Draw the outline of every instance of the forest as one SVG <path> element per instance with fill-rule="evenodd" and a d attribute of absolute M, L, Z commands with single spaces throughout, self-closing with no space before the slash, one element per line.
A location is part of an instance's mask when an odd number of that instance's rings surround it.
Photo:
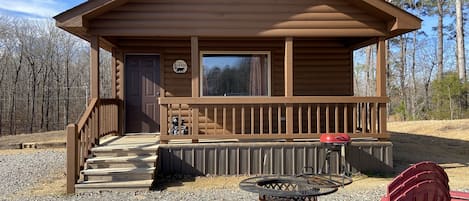
<path fill-rule="evenodd" d="M 89 44 L 55 27 L 53 19 L 33 19 L 14 16 L 0 15 L 0 135 L 6 135 L 61 130 L 70 122 L 75 122 L 85 109 L 89 95 Z M 388 94 L 391 100 L 388 110 L 390 120 L 458 119 L 469 117 L 469 107 L 465 40 L 466 31 L 467 5 L 466 0 L 386 0 L 389 2 L 423 19 L 426 25 L 423 29 L 388 40 L 387 44 L 388 52 L 387 84 Z M 368 46 L 354 52 L 354 84 L 355 96 L 375 96 L 376 46 Z M 110 53 L 103 51 L 101 58 L 101 97 L 110 97 L 111 80 Z"/>

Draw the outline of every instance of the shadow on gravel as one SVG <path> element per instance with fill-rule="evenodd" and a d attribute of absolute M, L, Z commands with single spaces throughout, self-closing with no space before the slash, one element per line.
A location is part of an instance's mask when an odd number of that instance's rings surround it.
<path fill-rule="evenodd" d="M 195 181 L 195 177 L 188 175 L 173 175 L 171 176 L 164 176 L 159 177 L 155 180 L 154 180 L 150 189 L 150 190 L 157 191 L 161 191 L 165 190 L 170 187 L 184 186 L 183 185 L 183 183 L 186 182 L 193 182 Z"/>
<path fill-rule="evenodd" d="M 444 166 L 445 169 L 465 167 L 469 167 L 469 141 L 451 139 L 420 135 L 409 133 L 403 133 L 391 132 L 391 140 L 393 144 L 394 166 L 394 170 L 397 174 L 413 164 L 423 161 L 433 161 L 442 164 L 449 164 Z"/>

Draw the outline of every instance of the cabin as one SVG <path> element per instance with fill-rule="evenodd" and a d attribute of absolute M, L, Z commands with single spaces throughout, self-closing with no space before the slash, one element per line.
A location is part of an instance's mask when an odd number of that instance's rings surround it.
<path fill-rule="evenodd" d="M 386 127 L 388 97 L 386 95 L 386 40 L 421 28 L 421 19 L 382 0 L 197 0 L 89 0 L 54 17 L 59 28 L 90 42 L 90 101 L 82 117 L 75 123 L 67 126 L 67 191 L 122 188 L 148 188 L 158 175 L 181 174 L 195 175 L 298 174 L 306 167 L 310 167 L 317 173 L 325 152 L 318 140 L 322 133 L 348 133 L 352 138 L 352 143 L 347 148 L 347 164 L 339 164 L 339 160 L 335 160 L 333 170 L 342 165 L 353 171 L 389 171 L 392 167 L 392 147 Z M 376 91 L 373 97 L 359 97 L 354 95 L 353 51 L 372 44 L 377 44 Z M 100 97 L 100 48 L 112 52 L 112 99 Z"/>

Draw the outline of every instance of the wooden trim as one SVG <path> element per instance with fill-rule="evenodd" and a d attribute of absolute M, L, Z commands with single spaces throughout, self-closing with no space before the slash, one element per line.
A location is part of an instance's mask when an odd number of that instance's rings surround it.
<path fill-rule="evenodd" d="M 117 58 L 117 52 L 116 48 L 112 48 L 111 52 L 112 56 L 111 67 L 111 74 L 112 78 L 111 83 L 111 97 L 114 98 L 118 98 L 117 91 L 117 80 L 118 76 L 117 74 L 118 62 L 116 56 Z"/>
<path fill-rule="evenodd" d="M 252 139 L 262 139 L 266 140 L 267 139 L 271 140 L 286 139 L 319 139 L 322 134 L 276 134 L 272 135 L 268 134 L 259 134 L 251 135 L 243 134 L 245 135 L 239 134 L 233 134 L 229 135 L 200 135 L 196 136 L 188 135 L 170 135 L 160 136 L 160 139 L 166 141 L 170 140 L 193 139 L 247 139 L 245 140 Z M 348 134 L 353 139 L 373 138 L 376 139 L 386 139 L 390 138 L 390 134 L 371 133 L 363 134 L 358 133 L 356 134 Z"/>
<path fill-rule="evenodd" d="M 67 169 L 66 170 L 67 174 L 66 181 L 66 191 L 68 194 L 75 193 L 75 184 L 78 178 L 77 170 L 78 166 L 78 140 L 77 133 L 78 135 L 77 125 L 75 124 L 71 124 L 67 126 L 66 131 L 67 139 L 66 148 L 67 152 L 66 165 Z"/>
<path fill-rule="evenodd" d="M 183 104 L 196 105 L 219 104 L 280 104 L 278 103 L 286 104 L 313 103 L 353 103 L 370 102 L 385 103 L 389 102 L 389 97 L 366 97 L 344 96 L 295 96 L 293 97 L 271 97 L 267 98 L 263 97 L 234 97 L 230 98 L 218 97 L 202 97 L 198 98 L 184 97 L 161 97 L 159 103 L 162 104 Z"/>
<path fill-rule="evenodd" d="M 100 58 L 99 49 L 100 51 L 99 44 L 99 36 L 95 35 L 91 37 L 90 46 L 90 81 L 91 85 L 90 86 L 90 90 L 91 98 L 99 98 L 100 96 L 100 81 L 99 62 Z"/>

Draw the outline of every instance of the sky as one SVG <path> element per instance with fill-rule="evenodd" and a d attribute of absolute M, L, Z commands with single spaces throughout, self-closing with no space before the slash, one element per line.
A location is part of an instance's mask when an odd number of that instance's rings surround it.
<path fill-rule="evenodd" d="M 0 14 L 3 14 L 11 16 L 17 16 L 33 18 L 50 18 L 83 2 L 86 0 L 0 0 Z"/>

